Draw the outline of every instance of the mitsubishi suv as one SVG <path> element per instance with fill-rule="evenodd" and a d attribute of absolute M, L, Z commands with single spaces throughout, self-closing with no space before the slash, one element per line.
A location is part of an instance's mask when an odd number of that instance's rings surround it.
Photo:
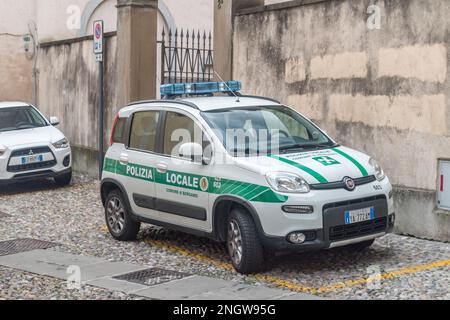
<path fill-rule="evenodd" d="M 47 178 L 53 178 L 58 185 L 63 186 L 70 184 L 72 176 L 71 161 L 71 151 L 69 141 L 55 126 L 59 124 L 58 118 L 52 116 L 48 121 L 34 106 L 21 102 L 0 102 L 0 186 L 7 184 L 16 182 Z"/>

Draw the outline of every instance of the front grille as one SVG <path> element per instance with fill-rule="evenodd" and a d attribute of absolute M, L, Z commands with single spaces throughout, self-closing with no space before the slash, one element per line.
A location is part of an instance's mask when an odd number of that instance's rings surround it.
<path fill-rule="evenodd" d="M 58 161 L 54 160 L 36 163 L 21 165 L 9 165 L 8 163 L 7 171 L 13 173 L 19 172 L 36 170 L 50 168 L 56 165 Z M 16 150 L 11 153 L 10 159 L 14 157 L 18 157 L 43 154 L 47 153 L 51 153 L 55 159 L 52 150 L 47 146 L 43 146 L 41 147 L 37 147 L 27 148 Z"/>
<path fill-rule="evenodd" d="M 351 205 L 378 200 L 386 200 L 386 196 L 384 195 L 377 195 L 379 196 L 375 196 L 345 201 L 328 204 L 326 204 L 323 208 L 324 211 L 331 208 L 336 208 Z"/>
<path fill-rule="evenodd" d="M 339 182 L 334 182 L 310 185 L 311 189 L 320 190 L 341 189 L 345 189 L 345 183 L 342 181 L 337 181 Z M 376 181 L 376 179 L 374 175 L 370 176 L 359 178 L 354 179 L 355 185 L 355 186 L 359 186 L 367 184 Z"/>
<path fill-rule="evenodd" d="M 329 241 L 340 241 L 372 234 L 374 234 L 385 231 L 387 226 L 387 217 L 383 217 L 371 221 L 367 221 L 359 223 L 337 226 L 329 228 Z"/>
<path fill-rule="evenodd" d="M 51 149 L 49 147 L 45 146 L 41 147 L 38 147 L 22 149 L 13 151 L 11 155 L 11 157 L 25 156 L 32 155 L 47 153 L 52 153 Z M 32 151 L 31 153 L 30 155 L 30 151 Z"/>
<path fill-rule="evenodd" d="M 10 172 L 16 172 L 27 171 L 36 170 L 53 167 L 57 164 L 56 160 L 50 160 L 52 161 L 48 161 L 30 164 L 22 165 L 8 166 L 7 171 Z"/>

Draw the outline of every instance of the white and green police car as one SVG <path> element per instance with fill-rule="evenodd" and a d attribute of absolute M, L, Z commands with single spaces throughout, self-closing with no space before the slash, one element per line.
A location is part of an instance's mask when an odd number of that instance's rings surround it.
<path fill-rule="evenodd" d="M 122 109 L 117 116 L 111 136 L 111 145 L 106 155 L 101 187 L 101 193 L 108 228 L 114 238 L 124 241 L 136 239 L 141 222 L 171 228 L 226 243 L 233 265 L 241 273 L 256 272 L 262 267 L 265 253 L 327 249 L 347 245 L 360 249 L 370 246 L 375 239 L 393 230 L 395 218 L 391 184 L 379 164 L 369 156 L 336 143 L 313 123 L 292 109 L 268 98 L 240 95 L 240 82 L 208 83 L 167 85 L 160 89 L 166 99 L 134 103 Z M 226 93 L 221 96 L 212 96 L 217 92 Z"/>

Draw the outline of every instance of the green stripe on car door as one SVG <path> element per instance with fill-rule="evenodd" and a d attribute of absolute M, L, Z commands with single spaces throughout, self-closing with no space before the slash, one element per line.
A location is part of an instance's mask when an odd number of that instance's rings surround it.
<path fill-rule="evenodd" d="M 104 170 L 116 174 L 129 177 L 135 179 L 140 179 L 159 184 L 172 186 L 185 189 L 189 189 L 212 194 L 223 195 L 232 195 L 237 196 L 249 201 L 271 203 L 283 203 L 288 200 L 288 196 L 278 194 L 268 187 L 239 181 L 233 180 L 221 179 L 218 188 L 215 185 L 216 178 L 186 173 L 172 171 L 168 171 L 167 174 L 172 174 L 181 175 L 185 177 L 196 178 L 199 183 L 198 185 L 180 185 L 166 179 L 166 174 L 161 174 L 157 172 L 155 168 L 131 163 L 123 165 L 118 161 L 113 159 L 105 158 Z M 209 186 L 206 191 L 201 190 L 200 180 L 207 177 Z"/>
<path fill-rule="evenodd" d="M 348 154 L 336 148 L 333 148 L 332 150 L 341 155 L 353 163 L 361 172 L 364 177 L 368 176 L 368 173 L 366 169 L 355 159 Z"/>
<path fill-rule="evenodd" d="M 270 155 L 268 156 L 272 158 L 293 166 L 311 175 L 312 176 L 321 183 L 328 183 L 328 180 L 317 172 L 309 168 L 291 160 L 278 156 L 274 155 Z"/>

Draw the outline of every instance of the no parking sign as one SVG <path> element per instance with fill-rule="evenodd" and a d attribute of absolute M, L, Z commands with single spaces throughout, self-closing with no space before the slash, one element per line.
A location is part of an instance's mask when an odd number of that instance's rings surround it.
<path fill-rule="evenodd" d="M 94 22 L 94 28 L 93 32 L 94 40 L 94 53 L 96 56 L 96 60 L 99 61 L 103 61 L 103 49 L 104 45 L 103 41 L 104 35 L 103 36 L 104 30 L 104 25 L 102 20 L 100 20 Z"/>
<path fill-rule="evenodd" d="M 104 158 L 104 114 L 105 110 L 104 103 L 104 68 L 103 64 L 104 44 L 104 24 L 102 20 L 97 20 L 99 21 L 94 21 L 93 30 L 93 49 L 95 56 L 96 61 L 99 62 L 99 116 L 98 121 L 99 134 L 98 138 L 99 156 L 99 176 L 101 180 Z"/>

